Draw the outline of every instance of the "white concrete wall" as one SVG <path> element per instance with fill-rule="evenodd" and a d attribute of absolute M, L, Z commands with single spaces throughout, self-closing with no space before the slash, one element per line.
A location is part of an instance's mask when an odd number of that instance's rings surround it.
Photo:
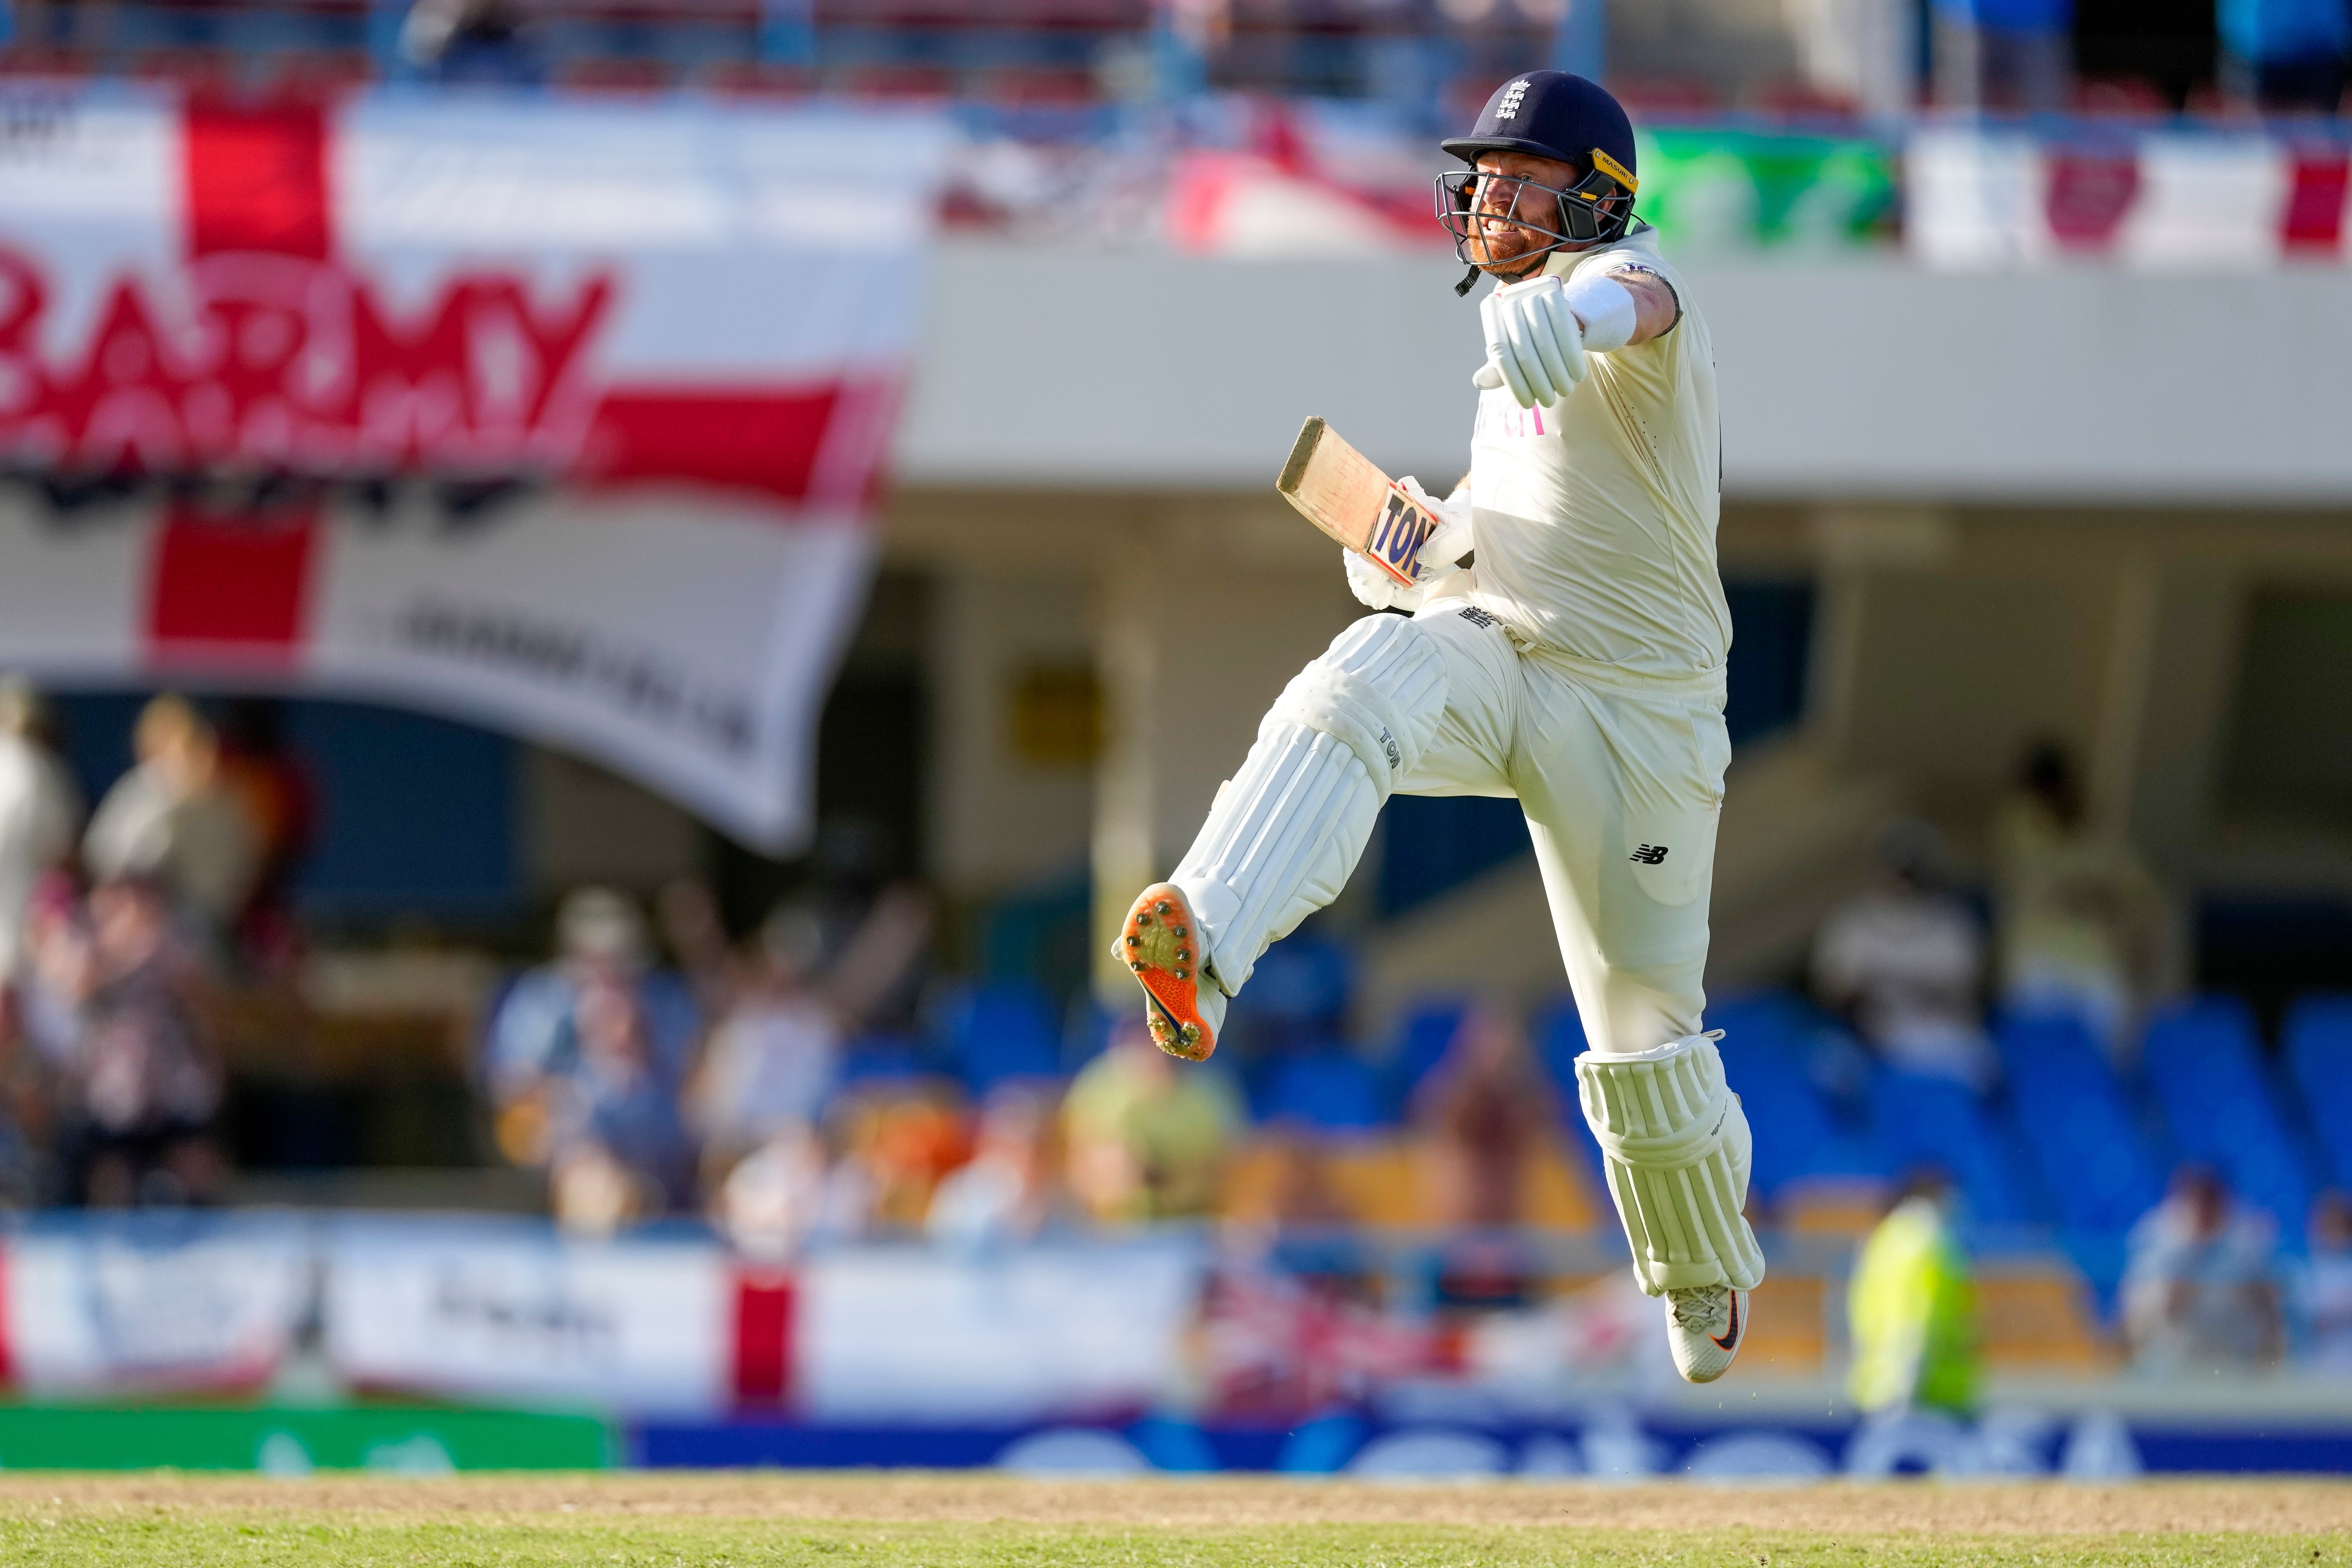
<path fill-rule="evenodd" d="M 1694 262 L 1693 292 L 1716 332 L 1722 382 L 1727 493 L 1736 498 L 2315 503 L 2352 502 L 2352 268 L 2202 278 L 2133 276 L 2092 269 L 1958 276 L 1924 272 L 1896 259 Z M 956 244 L 939 258 L 917 383 L 898 443 L 898 479 L 920 486 L 1215 489 L 1267 488 L 1303 417 L 1318 413 L 1391 470 L 1449 482 L 1465 466 L 1473 372 L 1481 358 L 1475 306 L 1450 292 L 1459 269 L 1441 261 L 1243 262 Z"/>
<path fill-rule="evenodd" d="M 936 578 L 937 621 L 932 628 L 932 699 L 930 781 L 930 874 L 957 894 L 981 896 L 1003 892 L 1035 878 L 1085 864 L 1089 852 L 1094 779 L 1088 762 L 1055 766 L 1023 757 L 1014 742 L 1013 697 L 1023 674 L 1038 666 L 1089 668 L 1094 657 L 1089 584 L 1083 569 L 1057 574 L 960 563 Z"/>

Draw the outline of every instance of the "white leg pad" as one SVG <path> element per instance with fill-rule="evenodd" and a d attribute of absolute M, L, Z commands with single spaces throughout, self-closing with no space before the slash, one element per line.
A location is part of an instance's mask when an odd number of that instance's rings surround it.
<path fill-rule="evenodd" d="M 1265 949 L 1338 896 L 1364 848 L 1375 819 L 1398 779 L 1417 763 L 1444 712 L 1445 674 L 1441 653 L 1429 635 L 1403 617 L 1378 615 L 1360 618 L 1292 680 L 1267 714 L 1243 767 L 1223 792 L 1171 880 L 1183 890 L 1208 938 L 1211 973 L 1228 994 L 1237 993 Z"/>
<path fill-rule="evenodd" d="M 1633 1056 L 1607 1056 L 1588 1052 L 1576 1059 L 1580 1095 L 1588 1121 L 1603 1152 L 1607 1179 L 1633 1254 L 1635 1276 L 1646 1293 L 1720 1284 L 1748 1290 L 1762 1280 L 1766 1265 L 1744 1213 L 1750 1165 L 1751 1136 L 1739 1100 L 1730 1092 L 1713 1037 L 1693 1036 Z"/>

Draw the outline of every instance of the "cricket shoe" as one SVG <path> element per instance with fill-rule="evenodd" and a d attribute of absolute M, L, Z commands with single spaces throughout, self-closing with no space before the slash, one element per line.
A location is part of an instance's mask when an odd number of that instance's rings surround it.
<path fill-rule="evenodd" d="M 1190 1060 L 1206 1060 L 1213 1052 L 1224 1013 L 1225 994 L 1202 974 L 1205 948 L 1204 937 L 1182 891 L 1164 881 L 1144 890 L 1130 910 L 1112 951 L 1141 984 L 1147 997 L 1147 1021 L 1154 1041 L 1168 1054 Z"/>
<path fill-rule="evenodd" d="M 1668 1337 L 1677 1372 L 1689 1383 L 1703 1384 L 1714 1381 L 1729 1368 L 1748 1326 L 1748 1292 L 1720 1284 L 1668 1290 L 1664 1298 Z"/>

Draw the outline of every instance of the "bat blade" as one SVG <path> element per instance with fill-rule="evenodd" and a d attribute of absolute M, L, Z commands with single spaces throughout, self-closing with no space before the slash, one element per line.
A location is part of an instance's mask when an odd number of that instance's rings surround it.
<path fill-rule="evenodd" d="M 1307 520 L 1331 538 L 1368 558 L 1402 585 L 1415 583 L 1419 551 L 1435 527 L 1435 520 L 1373 463 L 1336 434 L 1321 417 L 1307 418 L 1277 479 L 1277 489 Z"/>

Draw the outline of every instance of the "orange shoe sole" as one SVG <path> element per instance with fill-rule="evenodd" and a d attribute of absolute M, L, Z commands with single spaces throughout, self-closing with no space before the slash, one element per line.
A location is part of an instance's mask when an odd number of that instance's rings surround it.
<path fill-rule="evenodd" d="M 1148 1024 L 1155 1042 L 1169 1055 L 1193 1061 L 1207 1060 L 1216 1046 L 1213 1033 L 1200 1014 L 1198 1000 L 1202 945 L 1198 927 L 1181 891 L 1170 883 L 1160 883 L 1144 890 L 1126 919 L 1115 951 L 1146 991 Z"/>

